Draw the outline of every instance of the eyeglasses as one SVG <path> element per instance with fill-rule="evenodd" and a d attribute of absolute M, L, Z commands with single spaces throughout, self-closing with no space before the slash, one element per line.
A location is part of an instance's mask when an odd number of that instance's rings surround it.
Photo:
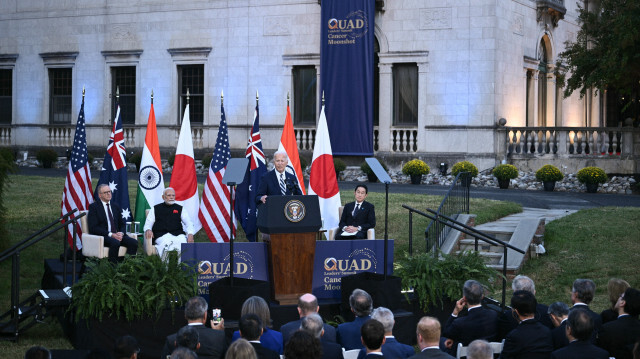
<path fill-rule="evenodd" d="M 109 191 L 106 191 L 102 192 L 102 194 L 110 194 L 113 192 Z"/>

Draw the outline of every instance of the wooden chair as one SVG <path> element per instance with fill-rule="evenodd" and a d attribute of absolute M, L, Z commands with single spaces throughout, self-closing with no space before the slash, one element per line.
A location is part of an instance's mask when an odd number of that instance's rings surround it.
<path fill-rule="evenodd" d="M 489 346 L 490 346 L 492 350 L 494 355 L 497 354 L 501 354 L 504 343 L 504 340 L 500 342 L 489 342 Z M 457 359 L 464 358 L 462 357 L 467 357 L 468 347 L 469 346 L 464 346 L 460 343 L 458 343 L 457 352 Z"/>
<path fill-rule="evenodd" d="M 88 215 L 86 215 L 80 218 L 80 222 L 82 229 L 82 254 L 87 257 L 92 257 L 103 258 L 108 257 L 109 247 L 104 246 L 104 236 L 89 234 Z M 122 257 L 126 254 L 127 248 L 121 245 L 118 252 L 118 257 Z M 132 238 L 137 239 L 136 235 L 132 233 L 126 233 Z M 89 211 L 81 211 L 85 213 Z"/>
<path fill-rule="evenodd" d="M 339 228 L 338 227 L 334 227 L 329 229 L 328 230 L 328 240 L 334 240 L 336 234 Z M 375 228 L 371 228 L 367 230 L 367 239 L 370 240 L 374 240 L 375 238 Z M 339 214 L 338 218 L 340 219 L 342 215 L 344 208 L 344 206 L 340 206 L 339 209 Z"/>
<path fill-rule="evenodd" d="M 144 249 L 145 253 L 149 256 L 154 255 L 158 255 L 157 249 L 155 247 L 152 242 L 154 241 L 150 240 L 146 240 L 144 237 L 144 231 L 143 229 L 143 233 Z M 146 209 L 145 212 L 145 219 L 148 215 L 150 209 Z"/>

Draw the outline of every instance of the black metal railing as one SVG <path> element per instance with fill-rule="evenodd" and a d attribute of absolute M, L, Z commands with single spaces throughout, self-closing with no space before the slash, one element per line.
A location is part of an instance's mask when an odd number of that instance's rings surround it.
<path fill-rule="evenodd" d="M 75 209 L 63 215 L 42 228 L 35 233 L 0 254 L 0 263 L 10 258 L 12 259 L 11 288 L 11 308 L 5 313 L 0 316 L 0 329 L 10 328 L 14 333 L 14 337 L 17 338 L 19 333 L 19 324 L 24 314 L 20 312 L 22 304 L 19 297 L 20 291 L 20 255 L 22 251 L 28 248 L 53 234 L 61 229 L 65 228 L 64 245 L 64 261 L 66 264 L 67 258 L 67 237 L 68 225 L 73 225 L 73 246 L 75 247 L 77 232 L 78 220 L 87 214 L 85 212 L 75 215 L 78 210 Z M 66 279 L 67 275 L 66 270 L 67 267 L 65 263 L 63 277 L 64 285 L 66 285 Z M 73 267 L 72 280 L 75 281 L 76 274 L 75 264 Z M 75 262 L 75 256 L 76 252 L 74 247 L 72 260 Z M 11 318 L 6 322 L 2 321 L 6 318 Z"/>
<path fill-rule="evenodd" d="M 435 217 L 437 218 L 441 215 L 452 217 L 457 217 L 457 215 L 464 213 L 469 213 L 469 190 L 472 177 L 469 172 L 459 172 L 445 195 L 436 212 Z M 431 251 L 436 255 L 438 249 L 442 246 L 450 230 L 449 227 L 436 220 L 432 220 L 425 230 L 425 243 L 427 252 Z"/>
<path fill-rule="evenodd" d="M 506 297 L 506 287 L 508 250 L 510 249 L 525 255 L 524 251 L 492 236 L 467 225 L 456 220 L 431 209 L 426 210 L 432 214 L 426 213 L 403 204 L 402 207 L 410 211 L 410 218 L 412 213 L 416 213 L 441 224 L 451 229 L 459 231 L 472 237 L 475 239 L 474 249 L 477 253 L 480 240 L 494 246 L 498 246 L 502 247 L 503 255 L 502 278 L 502 296 L 501 307 L 504 309 Z M 437 255 L 438 251 L 433 251 Z"/>

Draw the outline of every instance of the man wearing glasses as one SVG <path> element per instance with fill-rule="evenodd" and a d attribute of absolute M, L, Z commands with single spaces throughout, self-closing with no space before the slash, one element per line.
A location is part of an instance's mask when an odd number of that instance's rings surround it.
<path fill-rule="evenodd" d="M 108 255 L 110 261 L 116 262 L 118 257 L 118 253 L 120 246 L 126 246 L 128 255 L 135 255 L 138 248 L 137 240 L 130 237 L 125 233 L 125 223 L 120 214 L 122 209 L 116 204 L 111 202 L 112 194 L 110 187 L 106 184 L 100 184 L 98 187 L 98 195 L 100 200 L 90 204 L 88 216 L 89 232 L 91 234 L 102 236 L 104 237 L 104 245 L 110 248 Z"/>

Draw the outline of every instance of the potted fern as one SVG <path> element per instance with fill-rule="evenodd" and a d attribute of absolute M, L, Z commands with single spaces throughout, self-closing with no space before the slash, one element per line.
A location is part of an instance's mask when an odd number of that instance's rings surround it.
<path fill-rule="evenodd" d="M 402 171 L 404 174 L 409 175 L 411 179 L 411 183 L 416 185 L 421 183 L 422 175 L 428 174 L 430 171 L 430 167 L 423 161 L 419 159 L 416 159 L 409 161 L 403 166 Z"/>
<path fill-rule="evenodd" d="M 517 168 L 513 165 L 509 164 L 500 164 L 493 169 L 492 174 L 497 178 L 499 185 L 500 189 L 507 189 L 509 186 L 510 180 L 518 177 L 518 172 Z"/>

